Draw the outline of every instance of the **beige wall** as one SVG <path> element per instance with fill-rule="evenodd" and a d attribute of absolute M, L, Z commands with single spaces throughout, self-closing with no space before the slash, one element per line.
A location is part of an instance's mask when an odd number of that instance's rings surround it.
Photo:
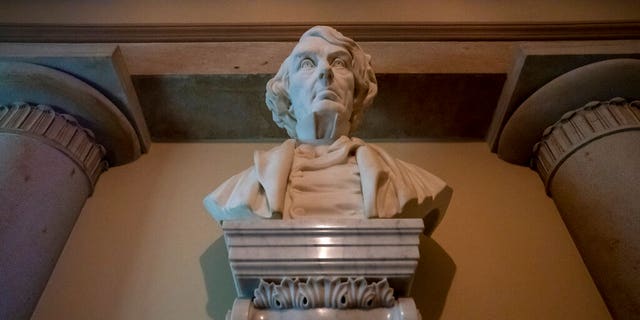
<path fill-rule="evenodd" d="M 152 0 L 129 1 L 125 0 L 101 1 L 4 1 L 0 6 L 0 20 L 4 23 L 65 23 L 74 24 L 165 23 L 251 23 L 274 22 L 296 23 L 315 22 L 331 23 L 346 22 L 447 22 L 458 23 L 481 22 L 504 22 L 603 21 L 640 19 L 640 2 L 633 0 L 620 0 L 608 1 L 586 0 L 581 1 L 531 0 L 508 1 L 502 0 L 473 1 L 457 0 L 444 1 L 430 0 L 426 1 L 414 0 L 399 1 L 389 0 L 367 1 L 364 7 L 362 1 L 349 0 L 305 1 L 283 0 L 254 0 L 222 1 L 188 0 L 184 1 Z"/>
<path fill-rule="evenodd" d="M 269 149 L 273 143 L 200 143 L 166 144 L 155 143 L 148 154 L 131 164 L 111 169 L 102 176 L 92 197 L 87 202 L 36 310 L 33 319 L 210 319 L 212 306 L 233 298 L 219 295 L 231 285 L 220 264 L 206 264 L 211 268 L 203 271 L 200 261 L 222 260 L 220 227 L 206 214 L 200 200 L 226 178 L 250 165 L 253 149 Z M 455 190 L 449 211 L 433 236 L 436 244 L 455 263 L 456 271 L 447 294 L 442 292 L 445 301 L 441 319 L 609 319 L 605 306 L 586 270 L 551 200 L 545 196 L 541 182 L 533 171 L 505 163 L 489 152 L 485 142 L 469 143 L 379 143 L 390 153 L 401 159 L 420 165 L 446 180 Z M 423 257 L 434 262 L 433 271 L 438 272 L 444 259 L 435 255 Z M 415 284 L 428 292 L 431 284 L 420 280 Z"/>

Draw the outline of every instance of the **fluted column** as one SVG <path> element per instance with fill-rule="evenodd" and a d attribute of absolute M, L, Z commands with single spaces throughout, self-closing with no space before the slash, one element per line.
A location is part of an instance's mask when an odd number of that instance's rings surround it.
<path fill-rule="evenodd" d="M 542 139 L 534 148 L 533 166 L 537 171 L 545 184 L 547 191 L 554 201 L 611 313 L 617 319 L 629 319 L 640 314 L 640 101 L 627 102 L 619 97 L 606 102 L 592 102 L 582 108 L 569 112 L 545 131 Z"/>
<path fill-rule="evenodd" d="M 96 142 L 91 131 L 81 126 L 72 116 L 54 111 L 48 106 L 19 103 L 9 106 L 0 106 L 0 287 L 3 294 L 0 300 L 0 319 L 27 319 L 36 305 L 86 199 L 90 195 L 99 176 L 107 167 L 105 159 L 106 150 Z"/>

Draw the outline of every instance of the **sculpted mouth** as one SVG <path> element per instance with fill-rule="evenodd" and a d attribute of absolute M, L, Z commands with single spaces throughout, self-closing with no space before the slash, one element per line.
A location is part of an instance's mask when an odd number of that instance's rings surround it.
<path fill-rule="evenodd" d="M 334 91 L 328 90 L 322 90 L 315 95 L 314 100 L 325 100 L 338 101 L 339 97 L 338 96 Z"/>

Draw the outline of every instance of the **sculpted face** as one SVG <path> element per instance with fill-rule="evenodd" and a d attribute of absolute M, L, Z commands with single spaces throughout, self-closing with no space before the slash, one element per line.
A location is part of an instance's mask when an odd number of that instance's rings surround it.
<path fill-rule="evenodd" d="M 334 45 L 319 37 L 306 37 L 299 42 L 291 54 L 290 65 L 289 83 L 287 89 L 294 116 L 297 120 L 296 131 L 299 140 L 318 141 L 330 141 L 349 133 L 350 125 L 350 119 L 353 109 L 355 80 L 352 70 L 352 58 L 350 53 L 344 48 Z"/>

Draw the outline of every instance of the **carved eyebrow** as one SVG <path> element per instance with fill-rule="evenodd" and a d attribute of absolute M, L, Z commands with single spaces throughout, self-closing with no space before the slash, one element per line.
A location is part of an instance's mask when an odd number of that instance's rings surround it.
<path fill-rule="evenodd" d="M 338 57 L 341 58 L 345 59 L 352 60 L 352 55 L 346 50 L 341 50 L 337 51 L 330 53 L 328 57 L 331 59 L 338 58 Z"/>
<path fill-rule="evenodd" d="M 344 58 L 348 58 L 350 61 L 352 58 L 352 56 L 349 51 L 345 50 L 336 50 L 338 51 L 331 52 L 328 56 L 328 58 L 333 59 L 337 57 Z M 302 59 L 300 58 L 304 58 L 312 56 L 316 54 L 316 52 L 310 50 L 307 50 L 303 51 L 297 52 L 293 55 L 296 61 Z"/>
<path fill-rule="evenodd" d="M 295 53 L 294 58 L 297 60 L 311 56 L 313 53 L 313 51 L 305 50 L 307 51 L 302 51 Z"/>

